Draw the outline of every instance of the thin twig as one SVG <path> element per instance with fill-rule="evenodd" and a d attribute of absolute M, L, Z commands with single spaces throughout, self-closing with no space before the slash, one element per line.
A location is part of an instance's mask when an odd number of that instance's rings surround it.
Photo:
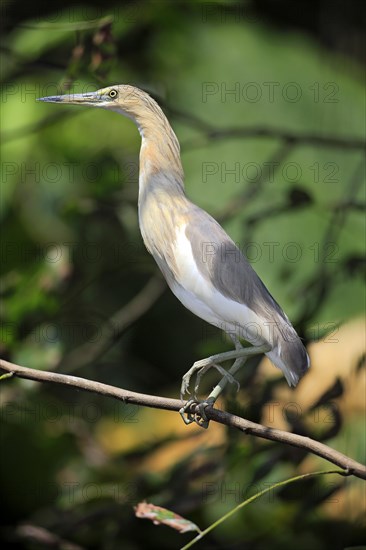
<path fill-rule="evenodd" d="M 334 288 L 334 284 L 329 284 L 339 275 L 338 271 L 330 268 L 333 264 L 326 261 L 326 256 L 330 250 L 326 247 L 330 244 L 337 247 L 348 216 L 351 214 L 351 210 L 347 208 L 335 208 L 332 212 L 323 236 L 320 251 L 320 257 L 317 263 L 317 268 L 310 279 L 306 284 L 305 292 L 309 295 L 309 299 L 304 301 L 304 309 L 297 325 L 305 326 L 307 322 L 315 317 L 316 313 L 320 310 L 329 294 Z M 343 201 L 355 199 L 360 188 L 363 184 L 365 167 L 365 159 L 362 157 L 358 163 L 345 189 Z"/>
<path fill-rule="evenodd" d="M 261 177 L 255 183 L 255 185 L 250 185 L 245 188 L 244 191 L 234 196 L 232 200 L 227 204 L 220 211 L 216 213 L 215 217 L 220 223 L 224 223 L 239 213 L 243 212 L 244 208 L 250 204 L 252 204 L 253 199 L 262 191 L 266 180 L 266 176 L 263 171 Z M 279 168 L 289 156 L 293 152 L 294 144 L 286 141 L 277 148 L 268 161 L 268 165 L 273 166 L 273 171 L 272 178 Z"/>
<path fill-rule="evenodd" d="M 23 539 L 36 544 L 40 547 L 58 548 L 64 550 L 83 550 L 83 547 L 61 538 L 59 536 L 44 528 L 33 524 L 21 524 L 16 528 L 15 533 L 18 538 Z"/>
<path fill-rule="evenodd" d="M 219 140 L 227 138 L 267 138 L 278 139 L 288 143 L 296 144 L 299 143 L 318 146 L 347 149 L 366 149 L 366 141 L 361 138 L 353 138 L 339 137 L 309 133 L 297 133 L 286 129 L 263 126 L 250 126 L 218 128 L 214 126 L 195 114 L 183 111 L 167 104 L 162 98 L 154 98 L 175 118 L 180 120 L 189 126 L 195 128 L 204 134 L 205 138 L 211 140 Z M 191 149 L 204 144 L 200 138 L 197 140 L 189 140 L 182 145 L 182 149 L 188 148 Z"/>
<path fill-rule="evenodd" d="M 330 470 L 328 471 L 323 471 L 313 472 L 296 476 L 274 484 L 259 492 L 242 502 L 233 509 L 222 516 L 207 528 L 200 533 L 180 550 L 187 550 L 214 529 L 247 505 L 266 494 L 271 492 L 280 487 L 282 487 L 307 478 L 310 478 L 332 474 L 337 474 L 343 476 L 348 474 L 341 470 Z"/>
<path fill-rule="evenodd" d="M 214 408 L 206 408 L 206 414 L 208 419 L 237 429 L 247 434 L 301 448 L 326 460 L 344 469 L 348 475 L 353 475 L 366 481 L 366 466 L 327 446 L 310 438 L 265 426 Z M 73 387 L 90 392 L 114 398 L 127 403 L 165 410 L 179 411 L 185 403 L 180 400 L 151 395 L 141 394 L 83 378 L 27 368 L 0 359 L 0 368 L 7 372 L 11 372 L 14 376 L 35 381 L 55 383 Z"/>
<path fill-rule="evenodd" d="M 328 148 L 334 148 L 346 150 L 366 150 L 366 142 L 361 138 L 348 138 L 338 137 L 309 133 L 295 133 L 285 129 L 255 126 L 251 127 L 214 128 L 204 131 L 204 136 L 197 139 L 188 140 L 182 144 L 182 150 L 190 150 L 199 148 L 207 145 L 207 140 L 212 141 L 230 138 L 237 139 L 237 138 L 244 139 L 262 138 L 267 139 L 277 139 L 287 143 L 321 147 Z"/>
<path fill-rule="evenodd" d="M 137 295 L 126 305 L 125 305 L 108 319 L 108 320 L 88 342 L 78 347 L 65 355 L 57 366 L 57 370 L 61 369 L 70 372 L 96 361 L 127 329 L 147 312 L 159 298 L 166 288 L 166 284 L 163 278 L 159 275 L 154 275 L 147 283 Z"/>

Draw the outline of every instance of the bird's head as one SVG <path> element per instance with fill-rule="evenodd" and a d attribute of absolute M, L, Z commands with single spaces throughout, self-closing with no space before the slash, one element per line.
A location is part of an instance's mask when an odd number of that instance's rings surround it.
<path fill-rule="evenodd" d="M 154 171 L 161 171 L 165 165 L 166 170 L 174 171 L 177 179 L 182 182 L 183 178 L 183 172 L 180 160 L 179 147 L 179 142 L 163 112 L 154 99 L 146 92 L 130 85 L 114 85 L 92 92 L 43 97 L 38 99 L 38 101 L 53 103 L 92 106 L 114 111 L 131 118 L 136 124 L 144 141 L 149 141 L 150 147 L 145 150 L 150 152 L 145 160 L 150 168 L 154 165 Z M 152 143 L 159 144 L 152 148 Z"/>
<path fill-rule="evenodd" d="M 38 98 L 37 101 L 90 106 L 116 111 L 124 115 L 135 119 L 138 114 L 139 106 L 150 97 L 146 93 L 139 89 L 129 85 L 114 85 L 92 92 L 73 94 L 67 94 L 63 95 Z"/>

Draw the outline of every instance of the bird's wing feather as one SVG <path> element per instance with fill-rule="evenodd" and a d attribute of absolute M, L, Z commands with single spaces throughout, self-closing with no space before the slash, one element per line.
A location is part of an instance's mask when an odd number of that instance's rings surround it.
<path fill-rule="evenodd" d="M 309 359 L 306 350 L 291 323 L 282 309 L 272 296 L 239 249 L 222 228 L 208 213 L 193 205 L 185 231 L 191 246 L 194 259 L 200 274 L 216 288 L 220 293 L 233 302 L 242 304 L 260 320 L 262 326 L 270 327 L 270 334 L 265 339 L 271 344 L 272 350 L 266 354 L 277 367 L 281 369 L 290 385 L 296 385 L 299 380 L 309 367 Z"/>
<path fill-rule="evenodd" d="M 274 316 L 278 316 L 283 322 L 288 322 L 288 318 L 268 290 L 240 250 L 214 218 L 196 206 L 192 211 L 189 221 L 186 227 L 186 235 L 191 244 L 194 258 L 199 270 L 203 277 L 210 281 L 223 295 L 232 300 L 243 304 L 264 319 L 273 320 Z"/>

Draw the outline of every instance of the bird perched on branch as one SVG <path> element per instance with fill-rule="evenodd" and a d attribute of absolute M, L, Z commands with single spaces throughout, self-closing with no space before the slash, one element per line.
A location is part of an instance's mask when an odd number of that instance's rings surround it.
<path fill-rule="evenodd" d="M 196 382 L 192 399 L 180 411 L 186 423 L 194 421 L 207 428 L 208 422 L 204 411 L 206 406 L 213 404 L 227 382 L 236 382 L 233 376 L 249 356 L 264 352 L 276 367 L 280 368 L 290 386 L 295 386 L 309 367 L 309 358 L 305 349 L 290 321 L 236 245 L 214 218 L 189 200 L 185 194 L 179 142 L 165 115 L 155 100 L 142 90 L 129 85 L 115 85 L 93 92 L 40 98 L 38 101 L 99 107 L 127 116 L 135 122 L 141 135 L 138 212 L 140 228 L 146 248 L 152 254 L 172 291 L 182 304 L 196 315 L 226 332 L 234 342 L 235 350 L 216 355 L 196 362 L 183 378 L 181 389 L 181 399 L 188 392 L 191 376 L 196 373 Z M 196 397 L 201 376 L 211 367 L 215 367 L 224 377 L 198 409 Z M 221 366 L 222 362 L 235 359 L 228 372 Z M 251 347 L 242 347 L 240 339 L 250 342 Z"/>

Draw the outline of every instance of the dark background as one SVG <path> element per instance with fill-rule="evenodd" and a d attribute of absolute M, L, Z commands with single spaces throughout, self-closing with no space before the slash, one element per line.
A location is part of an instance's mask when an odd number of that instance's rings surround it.
<path fill-rule="evenodd" d="M 220 333 L 184 309 L 165 287 L 153 261 L 142 245 L 137 218 L 138 160 L 140 137 L 132 122 L 107 111 L 35 103 L 36 97 L 97 89 L 115 83 L 131 83 L 150 92 L 161 104 L 180 140 L 188 196 L 223 222 L 308 344 L 313 366 L 296 391 L 290 391 L 280 373 L 267 363 L 255 360 L 242 372 L 240 394 L 229 389 L 221 406 L 245 417 L 314 437 L 360 461 L 365 460 L 364 273 L 365 9 L 362 1 L 252 1 L 244 2 L 115 2 L 2 4 L 3 37 L 1 51 L 2 86 L 1 273 L 1 357 L 25 366 L 68 373 L 147 393 L 178 397 L 181 377 L 195 360 L 231 347 Z M 69 389 L 19 380 L 1 381 L 1 484 L 3 496 L 1 538 L 11 548 L 179 548 L 192 537 L 134 518 L 133 506 L 144 499 L 178 512 L 204 528 L 250 495 L 284 478 L 329 466 L 297 450 L 259 441 L 213 425 L 206 431 L 184 426 L 177 414 L 131 407 Z M 198 544 L 200 548 L 344 549 L 365 545 L 365 495 L 362 480 L 326 477 L 297 484 L 262 498 L 241 511 Z M 209 390 L 218 375 L 212 371 L 201 384 L 203 394 Z"/>

